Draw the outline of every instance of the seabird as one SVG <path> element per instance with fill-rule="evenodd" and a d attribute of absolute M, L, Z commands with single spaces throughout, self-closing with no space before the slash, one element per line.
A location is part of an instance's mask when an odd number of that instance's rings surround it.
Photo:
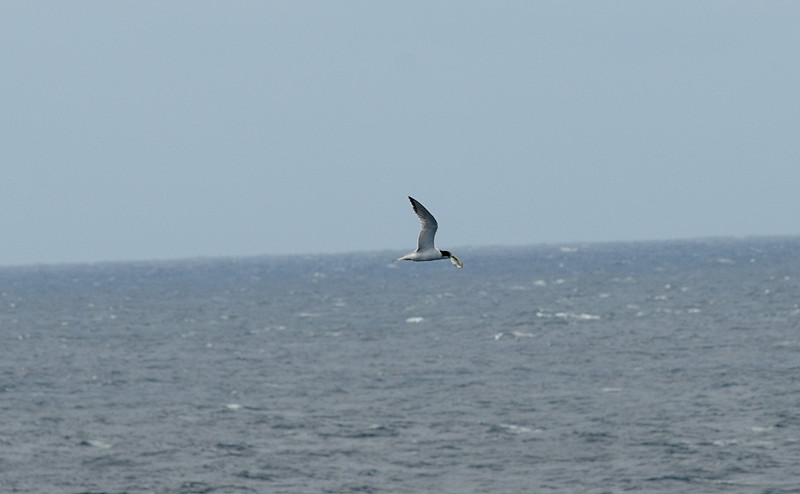
<path fill-rule="evenodd" d="M 437 249 L 434 245 L 434 237 L 438 227 L 438 223 L 434 217 L 423 205 L 413 198 L 409 196 L 413 209 L 419 218 L 421 223 L 421 230 L 418 239 L 418 244 L 416 250 L 397 259 L 397 261 L 405 260 L 416 261 L 429 261 L 449 258 L 454 266 L 458 268 L 463 268 L 464 264 L 449 251 Z"/>

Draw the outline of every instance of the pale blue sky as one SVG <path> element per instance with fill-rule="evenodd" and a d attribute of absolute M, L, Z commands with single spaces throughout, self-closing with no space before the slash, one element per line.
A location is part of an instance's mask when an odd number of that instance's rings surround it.
<path fill-rule="evenodd" d="M 189 1 L 51 2 L 0 2 L 0 127 L 0 265 L 271 254 L 320 253 L 390 249 L 401 255 L 414 248 L 419 225 L 405 196 L 414 195 L 435 214 L 440 224 L 437 244 L 457 251 L 458 247 L 800 233 L 800 2 L 412 2 L 215 2 Z"/>

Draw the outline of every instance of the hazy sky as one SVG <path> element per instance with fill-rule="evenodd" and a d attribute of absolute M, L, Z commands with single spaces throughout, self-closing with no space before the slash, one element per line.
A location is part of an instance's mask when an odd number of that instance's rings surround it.
<path fill-rule="evenodd" d="M 458 247 L 800 233 L 800 2 L 628 2 L 302 1 L 268 2 L 138 1 L 104 2 L 0 2 L 0 265 L 393 249 L 399 256 L 415 247 L 418 223 L 405 196 L 417 197 L 439 220 L 438 246 L 456 251 Z"/>

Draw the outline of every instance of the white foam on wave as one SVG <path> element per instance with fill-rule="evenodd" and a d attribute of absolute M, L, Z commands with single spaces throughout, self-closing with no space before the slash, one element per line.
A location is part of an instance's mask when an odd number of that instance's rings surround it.
<path fill-rule="evenodd" d="M 537 311 L 535 315 L 540 318 L 560 318 L 565 319 L 588 320 L 597 320 L 601 319 L 601 316 L 592 314 L 584 313 L 562 312 L 552 313 Z"/>
<path fill-rule="evenodd" d="M 416 324 L 420 323 L 424 321 L 424 318 L 420 316 L 415 316 L 417 317 L 411 317 L 407 318 L 405 322 L 411 324 Z"/>
<path fill-rule="evenodd" d="M 529 427 L 511 424 L 500 423 L 502 424 L 498 424 L 498 427 L 504 430 L 514 434 L 519 434 L 540 433 L 544 431 L 541 429 L 533 429 Z"/>
<path fill-rule="evenodd" d="M 230 403 L 225 405 L 225 408 L 232 411 L 236 411 L 241 409 L 242 407 L 242 405 L 237 403 Z"/>
<path fill-rule="evenodd" d="M 569 319 L 586 320 L 599 320 L 601 317 L 598 315 L 583 313 L 561 312 L 555 314 L 556 317 Z"/>
<path fill-rule="evenodd" d="M 101 449 L 109 449 L 113 446 L 112 445 L 99 440 L 90 440 L 86 441 L 86 444 Z"/>

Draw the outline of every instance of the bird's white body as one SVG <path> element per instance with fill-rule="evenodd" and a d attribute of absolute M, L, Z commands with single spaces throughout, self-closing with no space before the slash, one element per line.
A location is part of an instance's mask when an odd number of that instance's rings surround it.
<path fill-rule="evenodd" d="M 454 266 L 461 269 L 464 264 L 448 251 L 441 251 L 434 246 L 434 238 L 438 227 L 438 223 L 430 212 L 419 202 L 409 196 L 409 199 L 415 212 L 419 218 L 421 223 L 421 229 L 416 250 L 397 259 L 397 261 L 406 260 L 418 262 L 421 261 L 430 261 L 444 259 L 450 259 Z"/>
<path fill-rule="evenodd" d="M 427 261 L 438 260 L 446 258 L 439 249 L 434 248 L 421 251 L 417 250 L 397 259 L 398 261 L 402 260 L 419 261 Z"/>

